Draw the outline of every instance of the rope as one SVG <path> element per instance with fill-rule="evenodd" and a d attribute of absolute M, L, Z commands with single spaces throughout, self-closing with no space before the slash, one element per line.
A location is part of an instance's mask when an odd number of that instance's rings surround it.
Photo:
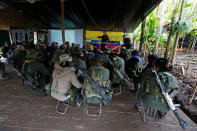
<path fill-rule="evenodd" d="M 110 26 L 109 27 L 104 29 L 105 28 L 100 27 L 91 16 L 84 1 L 85 0 L 82 0 L 83 5 L 88 15 L 91 20 L 95 25 L 96 27 L 102 30 L 108 30 L 112 28 L 113 27 L 114 29 L 115 22 Z"/>

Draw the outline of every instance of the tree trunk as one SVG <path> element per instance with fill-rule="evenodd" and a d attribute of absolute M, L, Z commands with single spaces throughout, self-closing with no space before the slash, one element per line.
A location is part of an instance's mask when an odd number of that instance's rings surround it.
<path fill-rule="evenodd" d="M 62 41 L 64 45 L 65 43 L 65 33 L 64 20 L 64 0 L 60 0 L 61 2 L 61 14 L 62 20 L 61 21 L 62 27 L 61 25 L 62 33 Z"/>
<path fill-rule="evenodd" d="M 182 54 L 183 46 L 186 35 L 185 36 L 184 34 L 183 39 L 181 43 L 181 48 L 180 46 L 181 50 L 180 48 L 180 54 Z"/>
<path fill-rule="evenodd" d="M 146 19 L 146 18 L 142 21 L 141 30 L 140 43 L 139 48 L 139 50 L 142 54 L 142 48 L 145 41 L 144 37 L 145 35 Z"/>
<path fill-rule="evenodd" d="M 164 58 L 168 58 L 169 48 L 169 44 L 170 46 L 171 39 L 173 35 L 172 32 L 173 34 L 172 29 L 173 31 L 173 25 L 174 23 L 177 10 L 178 3 L 176 0 L 176 4 L 175 2 L 174 6 L 175 4 L 172 16 L 171 21 L 170 27 L 169 34 L 166 46 L 166 50 L 164 56 Z"/>
<path fill-rule="evenodd" d="M 135 50 L 135 41 L 133 37 L 133 50 Z"/>
<path fill-rule="evenodd" d="M 165 0 L 161 10 L 161 15 L 160 13 L 158 17 L 160 18 L 160 22 L 159 20 L 158 26 L 159 26 L 157 31 L 157 35 L 160 37 L 162 33 L 163 27 L 164 22 L 165 14 L 164 14 L 167 7 L 167 2 L 166 4 Z M 159 42 L 159 37 L 156 41 L 155 46 L 154 44 L 154 49 L 153 53 L 155 53 L 156 55 L 157 51 L 157 50 Z"/>
<path fill-rule="evenodd" d="M 172 64 L 174 64 L 174 62 L 176 54 L 177 46 L 179 42 L 179 37 L 180 33 L 178 32 L 177 31 L 175 42 L 173 47 L 172 58 Z M 179 22 L 182 18 L 182 17 L 184 9 L 185 4 L 185 0 L 182 0 L 181 9 L 179 17 Z"/>

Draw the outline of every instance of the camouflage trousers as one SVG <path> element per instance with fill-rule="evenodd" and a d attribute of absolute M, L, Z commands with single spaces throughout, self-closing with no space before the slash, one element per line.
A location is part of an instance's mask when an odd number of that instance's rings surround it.
<path fill-rule="evenodd" d="M 5 67 L 4 63 L 0 62 L 0 77 L 2 77 L 5 71 Z"/>

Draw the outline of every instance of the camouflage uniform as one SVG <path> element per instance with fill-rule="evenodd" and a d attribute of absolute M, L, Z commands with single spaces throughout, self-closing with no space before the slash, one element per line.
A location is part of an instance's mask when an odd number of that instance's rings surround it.
<path fill-rule="evenodd" d="M 18 47 L 16 51 L 14 52 L 13 57 L 14 63 L 15 65 L 13 66 L 17 66 L 16 67 L 19 71 L 21 69 L 23 64 L 25 60 L 26 55 L 25 48 L 23 46 L 19 46 L 21 47 Z"/>
<path fill-rule="evenodd" d="M 27 77 L 29 77 L 34 74 L 37 73 L 39 73 L 41 76 L 40 80 L 39 80 L 40 82 L 41 87 L 42 85 L 46 79 L 47 78 L 51 77 L 50 76 L 50 73 L 49 72 L 42 63 L 35 59 L 32 58 L 35 57 L 38 55 L 38 52 L 35 51 L 37 50 L 31 49 L 27 51 L 27 54 L 25 62 L 23 65 L 22 70 L 22 74 L 23 74 Z M 30 79 L 32 78 L 27 78 Z M 32 81 L 34 81 L 33 79 Z M 26 76 L 27 75 L 29 76 Z"/>
<path fill-rule="evenodd" d="M 5 71 L 5 67 L 4 63 L 0 62 L 0 79 L 3 79 L 3 76 Z"/>
<path fill-rule="evenodd" d="M 138 83 L 139 81 L 139 76 L 143 69 L 144 64 L 143 60 L 140 56 L 136 55 L 134 56 L 132 56 L 128 61 L 126 65 L 126 69 L 127 75 L 130 77 L 128 78 L 132 78 L 134 85 L 135 91 L 137 91 L 139 87 Z"/>
<path fill-rule="evenodd" d="M 165 100 L 164 96 L 162 94 L 158 84 L 156 78 L 155 74 L 152 73 L 147 76 L 143 78 L 144 79 L 140 82 L 141 88 L 140 86 L 140 90 L 142 97 L 143 104 L 148 107 L 150 107 L 154 109 L 161 110 L 159 111 L 165 112 L 169 111 L 169 108 L 166 101 Z M 159 76 L 161 81 L 164 85 L 167 92 L 170 93 L 173 89 L 178 90 L 178 83 L 175 77 L 171 74 L 167 72 L 159 72 L 158 75 Z"/>
<path fill-rule="evenodd" d="M 125 72 L 125 62 L 123 58 L 116 56 L 114 57 L 113 57 L 112 61 L 117 69 L 118 69 L 120 73 L 124 76 Z M 116 84 L 120 84 L 121 83 L 121 79 L 114 73 L 112 73 L 112 81 L 111 79 L 112 83 Z"/>
<path fill-rule="evenodd" d="M 57 63 L 60 64 L 58 63 L 59 61 L 59 57 L 62 55 L 66 54 L 66 52 L 62 50 L 56 50 L 53 55 L 52 59 L 51 60 L 51 64 L 54 65 Z"/>
<path fill-rule="evenodd" d="M 79 58 L 78 58 L 75 64 L 75 68 L 77 69 L 81 69 L 86 70 L 87 69 L 86 64 L 86 63 L 83 59 Z"/>
<path fill-rule="evenodd" d="M 73 58 L 73 60 L 75 63 L 80 52 L 82 52 L 82 48 L 81 50 L 80 45 L 78 45 L 72 50 L 71 54 Z"/>
<path fill-rule="evenodd" d="M 88 73 L 94 81 L 99 81 L 100 85 L 104 88 L 109 88 L 111 87 L 111 83 L 109 79 L 110 73 L 108 69 L 100 65 L 92 65 L 89 70 Z M 103 101 L 101 96 L 97 93 L 87 79 L 85 79 L 84 82 L 83 87 L 85 91 L 84 94 L 86 96 L 84 96 L 87 102 L 90 103 L 100 103 L 101 101 L 105 103 L 105 101 Z M 101 56 L 97 56 L 94 60 L 95 61 L 103 61 Z M 110 97 L 112 97 L 112 93 L 110 92 L 103 92 Z"/>
<path fill-rule="evenodd" d="M 124 46 L 121 50 L 120 55 L 118 55 L 126 61 L 128 61 L 130 59 L 131 55 L 131 50 L 130 49 L 126 49 Z"/>

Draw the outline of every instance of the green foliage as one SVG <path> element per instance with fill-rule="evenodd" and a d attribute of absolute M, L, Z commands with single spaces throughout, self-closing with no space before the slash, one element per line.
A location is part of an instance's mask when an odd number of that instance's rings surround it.
<path fill-rule="evenodd" d="M 181 37 L 184 35 L 189 32 L 192 27 L 193 24 L 192 21 L 188 20 L 181 20 L 177 22 L 173 25 L 173 35 L 174 35 L 178 32 L 179 32 Z"/>
<path fill-rule="evenodd" d="M 159 5 L 159 9 L 157 8 L 148 15 L 146 19 L 147 20 L 146 23 L 145 36 L 143 37 L 142 38 L 144 42 L 148 42 L 149 46 L 148 48 L 151 49 L 153 48 L 158 38 L 159 40 L 160 47 L 165 47 L 165 45 L 167 41 L 169 32 L 164 32 L 160 35 L 157 35 L 157 29 L 158 29 L 157 25 L 159 25 L 161 16 L 164 13 L 161 13 L 163 6 L 166 9 L 164 15 L 165 13 L 164 22 L 163 20 L 164 25 L 166 25 L 170 23 L 173 12 L 174 7 L 176 2 L 178 2 L 178 4 L 176 16 L 175 18 L 179 18 L 177 17 L 180 13 L 180 9 L 182 0 L 165 0 Z M 189 33 L 191 40 L 189 41 L 193 41 L 194 38 L 197 37 L 197 0 L 187 0 L 184 7 L 184 12 L 182 18 L 183 20 L 176 22 L 173 26 L 173 37 L 169 46 L 172 47 L 174 47 L 172 45 L 174 44 L 175 34 L 178 32 L 180 32 L 180 37 L 183 37 L 184 35 Z M 141 30 L 141 26 L 139 26 L 133 33 L 134 41 L 135 39 L 136 43 L 140 43 Z M 174 20 L 177 21 L 177 19 Z"/>
<path fill-rule="evenodd" d="M 190 41 L 192 41 L 196 38 L 194 37 L 197 37 L 197 19 L 196 17 L 193 21 L 192 31 L 188 34 L 190 34 Z"/>
<path fill-rule="evenodd" d="M 156 43 L 156 41 L 159 37 L 160 36 L 156 35 L 156 29 L 158 28 L 156 28 L 158 21 L 157 17 L 154 15 L 154 12 L 151 12 L 148 17 L 146 25 L 146 31 L 145 31 L 147 42 L 151 45 L 148 47 L 152 49 L 153 48 L 155 43 Z"/>
<path fill-rule="evenodd" d="M 187 8 L 192 6 L 192 4 L 185 4 L 185 7 L 183 8 Z"/>
<path fill-rule="evenodd" d="M 168 34 L 166 33 L 165 33 L 161 34 L 161 36 L 159 38 L 159 43 L 161 47 L 165 47 L 165 44 L 168 38 Z"/>
<path fill-rule="evenodd" d="M 133 33 L 133 37 L 135 41 L 137 44 L 141 42 L 140 41 L 141 30 L 140 26 L 136 29 L 135 30 Z"/>

